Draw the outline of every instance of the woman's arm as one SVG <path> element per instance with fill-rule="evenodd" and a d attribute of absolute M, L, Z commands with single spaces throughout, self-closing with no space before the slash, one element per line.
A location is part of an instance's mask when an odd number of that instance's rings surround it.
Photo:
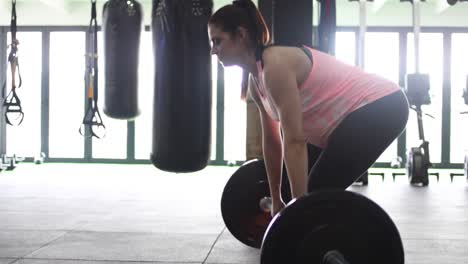
<path fill-rule="evenodd" d="M 290 181 L 293 199 L 307 194 L 308 163 L 307 144 L 303 131 L 301 101 L 299 96 L 299 92 L 295 73 L 292 66 L 286 61 L 273 52 L 264 53 L 264 63 L 265 65 L 263 75 L 265 85 L 273 100 L 274 106 L 278 113 L 283 134 L 283 155 L 288 175 Z"/>
<path fill-rule="evenodd" d="M 249 81 L 249 89 L 251 96 L 259 109 L 262 131 L 262 145 L 263 155 L 267 172 L 271 196 L 274 205 L 281 201 L 281 183 L 282 161 L 282 149 L 279 123 L 271 118 L 265 110 L 255 88 L 256 84 L 250 76 Z"/>

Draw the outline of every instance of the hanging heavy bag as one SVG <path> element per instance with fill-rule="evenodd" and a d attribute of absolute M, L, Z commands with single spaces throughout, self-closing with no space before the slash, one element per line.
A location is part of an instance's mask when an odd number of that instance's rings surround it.
<path fill-rule="evenodd" d="M 153 127 L 153 136 L 151 160 L 156 167 L 162 170 L 174 172 L 193 172 L 203 169 L 208 163 L 210 157 L 212 88 L 210 44 L 207 28 L 208 20 L 212 13 L 213 0 L 153 0 L 152 21 L 153 43 L 156 67 L 155 80 Z"/>
<path fill-rule="evenodd" d="M 292 4 L 290 0 L 276 0 L 271 3 L 273 10 L 273 18 L 272 16 L 273 24 L 273 29 L 274 43 L 278 45 L 298 46 L 300 47 L 303 45 L 312 46 L 313 34 L 313 1 L 307 0 L 296 0 Z"/>
<path fill-rule="evenodd" d="M 122 119 L 133 119 L 139 115 L 138 98 L 138 64 L 140 40 L 142 25 L 142 9 L 140 4 L 134 0 L 110 0 L 104 4 L 103 11 L 103 20 L 102 27 L 104 38 L 105 80 L 104 113 L 111 118 Z"/>

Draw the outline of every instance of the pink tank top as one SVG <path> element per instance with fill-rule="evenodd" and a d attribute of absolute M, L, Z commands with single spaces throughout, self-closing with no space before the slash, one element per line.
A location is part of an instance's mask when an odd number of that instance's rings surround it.
<path fill-rule="evenodd" d="M 309 143 L 322 148 L 326 147 L 329 136 L 342 120 L 349 114 L 359 108 L 374 101 L 401 89 L 398 85 L 384 78 L 374 74 L 367 73 L 359 68 L 337 60 L 332 56 L 309 47 L 304 47 L 311 51 L 313 60 L 313 65 L 310 73 L 304 82 L 298 87 L 302 104 L 302 109 L 303 131 Z M 260 98 L 265 109 L 272 119 L 279 121 L 277 110 L 274 106 L 270 93 L 266 90 L 262 78 L 260 78 L 255 89 Z M 262 76 L 263 70 L 261 61 L 257 61 L 258 76 Z"/>

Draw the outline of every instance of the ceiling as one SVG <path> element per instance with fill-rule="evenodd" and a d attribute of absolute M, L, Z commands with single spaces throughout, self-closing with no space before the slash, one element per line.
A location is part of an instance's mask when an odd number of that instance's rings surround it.
<path fill-rule="evenodd" d="M 90 12 L 89 10 L 91 0 L 16 0 L 17 4 L 18 21 L 18 25 L 86 25 L 89 19 Z M 458 3 L 453 6 L 449 6 L 445 0 L 426 0 L 421 6 L 421 24 L 428 26 L 445 26 L 468 27 L 468 2 L 464 3 Z M 367 22 L 369 26 L 375 25 L 382 26 L 409 26 L 412 22 L 412 14 L 410 2 L 400 2 L 400 0 L 375 0 L 372 2 L 367 3 Z M 357 1 L 341 0 L 337 0 L 337 21 L 338 25 L 359 25 L 359 4 Z M 0 0 L 0 25 L 9 25 L 10 21 L 11 0 Z M 138 0 L 143 6 L 145 24 L 150 24 L 151 17 L 152 0 Z M 231 0 L 214 0 L 215 9 L 232 2 Z M 99 15 L 102 11 L 102 6 L 107 0 L 97 0 L 98 10 Z M 314 1 L 314 12 L 318 12 L 318 6 L 317 1 Z M 314 15 L 314 23 L 315 25 L 318 15 Z M 288 0 L 293 4 L 295 0 Z"/>

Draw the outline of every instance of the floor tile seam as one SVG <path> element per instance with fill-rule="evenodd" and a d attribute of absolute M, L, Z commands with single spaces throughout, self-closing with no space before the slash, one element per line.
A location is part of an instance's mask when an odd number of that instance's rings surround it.
<path fill-rule="evenodd" d="M 62 232 L 61 234 L 42 245 L 38 248 L 22 256 L 20 259 L 23 259 L 30 255 L 31 255 L 40 250 L 50 245 L 54 242 L 60 239 L 65 236 L 69 233 L 74 232 L 72 231 L 79 227 L 78 226 L 82 225 L 84 223 L 82 223 L 75 225 L 73 229 L 72 227 L 70 230 L 64 231 L 55 231 L 58 232 Z M 40 231 L 42 230 L 37 230 Z"/>
<path fill-rule="evenodd" d="M 7 264 L 13 264 L 20 260 L 22 258 L 13 258 L 15 259 Z"/>
<path fill-rule="evenodd" d="M 42 231 L 40 232 L 45 231 L 64 232 L 69 232 L 75 230 L 73 229 L 46 229 L 28 228 L 0 228 L 0 231 Z"/>
<path fill-rule="evenodd" d="M 403 241 L 464 241 L 468 242 L 468 238 L 464 239 L 458 238 L 402 238 Z"/>
<path fill-rule="evenodd" d="M 186 261 L 182 262 L 172 261 L 158 261 L 136 260 L 112 260 L 96 259 L 92 259 L 70 258 L 37 258 L 27 257 L 23 257 L 17 259 L 10 263 L 8 264 L 13 264 L 21 260 L 33 260 L 54 261 L 71 261 L 92 262 L 96 262 L 123 263 L 161 263 L 168 264 L 172 263 L 177 264 L 183 263 L 184 264 L 201 264 L 201 262 L 197 261 Z"/>
<path fill-rule="evenodd" d="M 216 244 L 220 239 L 222 235 L 226 229 L 225 225 L 219 233 L 215 240 L 211 246 L 205 258 L 202 263 L 202 264 L 206 264 L 208 259 Z"/>
<path fill-rule="evenodd" d="M 68 228 L 60 228 L 56 229 L 50 228 L 52 229 L 45 228 L 41 229 L 33 228 L 1 228 L 0 226 L 0 231 L 33 231 L 48 232 L 46 231 L 53 232 L 63 232 L 68 233 L 78 229 L 81 226 L 83 226 L 89 223 L 89 221 L 88 221 L 81 220 L 76 223 L 72 224 L 70 224 Z"/>
<path fill-rule="evenodd" d="M 157 232 L 151 231 L 153 232 L 145 231 L 107 231 L 85 230 L 75 226 L 75 227 L 68 229 L 49 229 L 19 228 L 0 228 L 0 232 L 3 231 L 26 231 L 31 232 L 29 231 L 48 232 L 64 232 L 65 234 L 78 233 L 102 233 L 113 234 L 111 233 L 119 234 L 123 233 L 138 234 L 149 234 L 172 235 L 174 234 L 179 235 L 214 235 L 219 233 L 217 232 L 202 232 L 198 233 L 194 232 Z M 83 223 L 79 225 L 84 225 Z"/>
<path fill-rule="evenodd" d="M 166 232 L 144 231 L 114 231 L 116 230 L 108 231 L 110 230 L 103 231 L 89 230 L 85 230 L 78 228 L 74 229 L 70 229 L 68 233 L 66 234 L 79 233 L 95 233 L 116 234 L 126 234 L 124 233 L 130 234 L 141 235 L 148 234 L 169 235 L 180 235 L 185 236 L 185 235 L 189 236 L 190 235 L 199 236 L 201 235 L 210 236 L 218 234 L 218 232 L 202 232 L 198 233 L 194 232 Z"/>

